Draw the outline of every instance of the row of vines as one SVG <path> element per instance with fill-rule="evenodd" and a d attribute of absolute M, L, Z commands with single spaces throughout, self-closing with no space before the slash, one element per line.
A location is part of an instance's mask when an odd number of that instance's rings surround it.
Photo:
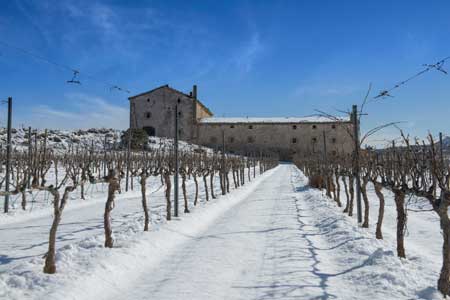
<path fill-rule="evenodd" d="M 439 291 L 445 296 L 450 294 L 450 220 L 448 214 L 448 208 L 450 204 L 450 162 L 442 150 L 441 144 L 434 141 L 430 134 L 427 142 L 417 140 L 413 140 L 401 133 L 402 146 L 396 145 L 394 141 L 390 147 L 382 150 L 365 149 L 360 151 L 359 162 L 355 160 L 356 155 L 337 155 L 328 157 L 322 153 L 304 153 L 296 158 L 296 163 L 308 177 L 311 186 L 325 190 L 327 196 L 335 201 L 338 207 L 343 207 L 342 212 L 352 217 L 358 190 L 355 189 L 357 176 L 359 176 L 363 207 L 361 211 L 363 214 L 362 227 L 369 228 L 369 214 L 370 204 L 367 189 L 369 183 L 373 184 L 374 190 L 379 202 L 379 208 L 375 234 L 377 239 L 383 239 L 383 231 L 382 227 L 384 214 L 385 204 L 384 190 L 391 190 L 394 195 L 397 219 L 397 225 L 396 236 L 398 257 L 406 258 L 406 253 L 404 240 L 407 223 L 408 198 L 419 197 L 430 204 L 430 209 L 436 213 L 440 220 L 439 225 L 442 232 L 443 245 L 442 250 L 443 261 L 437 286 Z M 345 198 L 345 205 L 341 195 L 341 189 Z"/>
<path fill-rule="evenodd" d="M 121 150 L 96 151 L 93 147 L 70 148 L 66 151 L 55 152 L 48 148 L 44 139 L 39 144 L 36 142 L 27 149 L 13 151 L 10 160 L 10 192 L 2 191 L 0 195 L 7 197 L 14 195 L 20 196 L 22 209 L 26 210 L 28 197 L 42 190 L 52 196 L 53 220 L 50 228 L 48 250 L 45 256 L 44 273 L 52 274 L 56 272 L 56 243 L 58 227 L 63 217 L 63 213 L 70 196 L 76 190 L 80 190 L 80 199 L 85 199 L 85 190 L 87 185 L 106 184 L 108 188 L 105 196 L 104 223 L 105 247 L 113 248 L 114 242 L 112 232 L 111 213 L 114 208 L 116 194 L 123 192 L 124 180 L 126 189 L 137 179 L 140 184 L 142 208 L 144 218 L 143 231 L 149 231 L 150 216 L 148 201 L 147 183 L 150 177 L 157 177 L 165 188 L 166 210 L 166 219 L 171 221 L 173 208 L 173 177 L 175 173 L 175 155 L 173 147 L 148 148 Z M 264 154 L 242 156 L 227 154 L 209 149 L 198 149 L 190 147 L 178 153 L 178 170 L 185 214 L 190 212 L 188 197 L 192 197 L 194 206 L 198 204 L 200 188 L 203 184 L 204 198 L 207 202 L 217 197 L 214 191 L 214 180 L 218 175 L 222 195 L 229 193 L 231 188 L 238 188 L 253 178 L 277 165 L 278 160 L 274 155 Z M 192 196 L 186 192 L 186 180 L 194 180 L 195 192 Z M 5 190 L 5 167 L 2 163 L 0 172 L 3 176 L 0 180 L 0 189 Z M 5 163 L 6 153 L 0 152 L 0 160 Z"/>

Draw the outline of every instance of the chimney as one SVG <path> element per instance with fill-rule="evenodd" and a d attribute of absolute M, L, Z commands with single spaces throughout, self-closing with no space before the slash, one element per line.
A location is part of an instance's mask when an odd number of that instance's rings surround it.
<path fill-rule="evenodd" d="M 193 85 L 192 97 L 197 100 L 197 85 Z"/>

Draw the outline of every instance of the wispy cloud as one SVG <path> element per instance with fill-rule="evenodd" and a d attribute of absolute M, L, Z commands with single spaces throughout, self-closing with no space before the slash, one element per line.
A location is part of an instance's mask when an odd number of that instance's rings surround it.
<path fill-rule="evenodd" d="M 264 49 L 264 46 L 261 40 L 258 32 L 254 32 L 247 41 L 245 41 L 236 54 L 233 59 L 234 64 L 235 64 L 239 71 L 243 73 L 247 73 L 251 71 L 258 57 Z"/>
<path fill-rule="evenodd" d="M 102 127 L 122 129 L 128 127 L 129 121 L 129 110 L 125 107 L 112 104 L 105 100 L 99 97 L 95 97 L 84 94 L 69 94 L 65 96 L 67 102 L 72 104 L 66 109 L 58 109 L 46 105 L 42 105 L 31 108 L 30 113 L 19 119 L 18 124 L 23 123 L 36 128 L 74 129 L 79 128 L 97 128 Z"/>

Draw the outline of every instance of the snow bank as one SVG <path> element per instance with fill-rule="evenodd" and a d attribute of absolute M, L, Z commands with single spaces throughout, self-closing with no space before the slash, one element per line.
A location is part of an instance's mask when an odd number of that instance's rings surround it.
<path fill-rule="evenodd" d="M 328 283 L 330 287 L 340 287 L 345 290 L 333 289 L 332 294 L 345 295 L 337 298 L 342 299 L 358 299 L 362 295 L 367 299 L 443 299 L 436 287 L 439 269 L 436 263 L 441 261 L 440 257 L 435 254 L 430 257 L 426 249 L 417 248 L 406 239 L 406 245 L 407 259 L 401 259 L 396 256 L 395 221 L 390 214 L 395 213 L 395 208 L 390 206 L 393 201 L 392 196 L 386 193 L 386 214 L 383 228 L 384 240 L 375 240 L 375 223 L 373 215 L 371 229 L 360 228 L 356 221 L 356 210 L 353 218 L 342 213 L 343 208 L 338 208 L 333 200 L 328 198 L 319 190 L 304 188 L 304 192 L 297 196 L 300 209 L 311 212 L 310 225 L 318 231 L 311 239 L 319 254 L 320 262 L 324 269 L 320 274 Z M 307 182 L 305 176 L 298 171 L 297 175 L 293 179 L 293 185 L 299 188 L 298 182 Z M 378 201 L 375 195 L 370 193 L 371 210 L 375 216 L 378 208 L 376 204 Z M 431 246 L 436 249 L 440 249 L 439 236 L 435 236 L 434 242 Z M 428 223 L 429 233 L 433 233 L 432 227 L 437 224 Z M 410 221 L 409 228 L 414 227 L 415 223 Z M 346 282 L 353 282 L 350 286 L 343 284 Z M 422 239 L 422 244 L 426 243 L 426 239 Z M 346 198 L 342 195 L 341 201 Z M 428 228 L 422 228 L 425 232 Z"/>

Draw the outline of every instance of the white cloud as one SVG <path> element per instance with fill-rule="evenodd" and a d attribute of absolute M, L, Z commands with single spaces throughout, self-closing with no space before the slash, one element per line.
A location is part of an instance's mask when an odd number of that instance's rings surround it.
<path fill-rule="evenodd" d="M 129 111 L 127 107 L 120 106 L 112 104 L 99 97 L 95 97 L 84 94 L 69 94 L 65 96 L 67 103 L 72 103 L 68 108 L 63 110 L 48 106 L 41 105 L 31 108 L 30 113 L 23 116 L 19 116 L 16 123 L 28 125 L 37 128 L 69 129 L 88 128 L 98 128 L 103 127 L 121 129 L 127 128 L 129 123 Z"/>

